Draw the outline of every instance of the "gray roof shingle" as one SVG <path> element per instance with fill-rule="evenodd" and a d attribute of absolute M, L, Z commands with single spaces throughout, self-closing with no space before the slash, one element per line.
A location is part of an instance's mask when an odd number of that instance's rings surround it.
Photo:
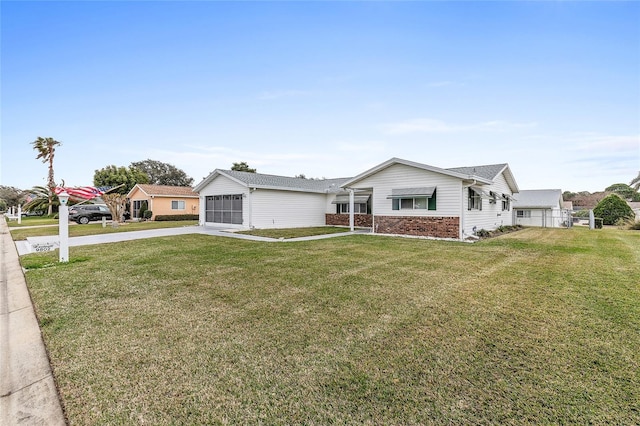
<path fill-rule="evenodd" d="M 503 163 L 502 164 L 484 165 L 477 166 L 461 167 L 447 168 L 446 170 L 452 171 L 468 175 L 477 176 L 490 180 L 494 180 L 496 176 L 509 164 Z"/>
<path fill-rule="evenodd" d="M 340 186 L 350 178 L 322 179 L 308 179 L 256 173 L 245 172 L 230 170 L 217 170 L 218 172 L 231 177 L 251 187 L 292 190 L 297 191 L 325 193 L 336 193 L 340 192 Z"/>

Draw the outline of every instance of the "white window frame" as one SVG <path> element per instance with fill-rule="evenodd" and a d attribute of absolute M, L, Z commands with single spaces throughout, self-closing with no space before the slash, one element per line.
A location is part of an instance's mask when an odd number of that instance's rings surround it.
<path fill-rule="evenodd" d="M 367 214 L 367 204 L 365 203 L 354 203 L 354 214 Z M 349 212 L 349 203 L 339 203 L 338 205 L 339 210 L 339 214 L 348 214 Z"/>
<path fill-rule="evenodd" d="M 172 200 L 171 203 L 171 210 L 185 210 L 186 208 L 186 202 L 183 200 Z M 174 207 L 174 204 L 175 202 L 177 207 Z M 182 205 L 182 207 L 179 206 Z"/>
<path fill-rule="evenodd" d="M 516 217 L 520 219 L 529 218 L 531 218 L 531 210 L 518 209 L 517 211 L 516 209 Z"/>
<path fill-rule="evenodd" d="M 468 188 L 469 193 L 468 194 L 468 210 L 482 210 L 482 199 L 481 195 L 477 193 L 477 192 L 470 188 Z"/>

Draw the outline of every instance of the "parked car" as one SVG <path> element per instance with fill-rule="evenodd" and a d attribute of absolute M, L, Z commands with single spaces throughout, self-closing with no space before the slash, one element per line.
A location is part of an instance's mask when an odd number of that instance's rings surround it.
<path fill-rule="evenodd" d="M 85 205 L 71 206 L 69 209 L 69 220 L 75 221 L 80 224 L 87 224 L 91 221 L 95 221 L 100 220 L 104 217 L 108 220 L 112 220 L 112 216 L 106 205 L 100 205 L 96 204 L 94 205 Z"/>
<path fill-rule="evenodd" d="M 22 211 L 21 214 L 23 217 L 42 216 L 47 212 L 43 211 L 39 210 L 41 211 Z"/>

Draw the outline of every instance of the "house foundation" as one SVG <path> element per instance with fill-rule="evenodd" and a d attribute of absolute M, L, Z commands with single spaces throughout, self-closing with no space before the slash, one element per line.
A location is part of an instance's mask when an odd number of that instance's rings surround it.
<path fill-rule="evenodd" d="M 348 214 L 325 214 L 325 221 L 326 225 L 333 226 L 350 226 Z M 354 214 L 354 227 L 372 227 L 372 222 L 373 216 L 370 214 Z"/>
<path fill-rule="evenodd" d="M 375 216 L 375 228 L 374 232 L 388 234 L 400 234 L 440 238 L 451 238 L 455 239 L 459 238 L 459 234 L 460 222 L 458 217 L 425 217 L 403 216 Z"/>

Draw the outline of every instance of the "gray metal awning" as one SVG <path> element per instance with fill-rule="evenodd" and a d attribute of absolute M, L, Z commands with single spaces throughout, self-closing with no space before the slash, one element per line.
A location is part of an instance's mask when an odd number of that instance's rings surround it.
<path fill-rule="evenodd" d="M 332 204 L 347 204 L 350 202 L 349 199 L 349 195 L 337 195 L 334 201 L 332 201 Z M 367 203 L 370 197 L 370 195 L 354 195 L 354 204 L 362 204 Z"/>
<path fill-rule="evenodd" d="M 413 188 L 406 188 L 392 189 L 392 194 L 386 198 L 388 199 L 423 197 L 432 197 L 436 187 L 417 187 Z"/>
<path fill-rule="evenodd" d="M 479 187 L 475 186 L 471 186 L 470 189 L 482 198 L 484 199 L 488 199 L 492 200 L 496 199 L 487 191 L 485 191 Z"/>

